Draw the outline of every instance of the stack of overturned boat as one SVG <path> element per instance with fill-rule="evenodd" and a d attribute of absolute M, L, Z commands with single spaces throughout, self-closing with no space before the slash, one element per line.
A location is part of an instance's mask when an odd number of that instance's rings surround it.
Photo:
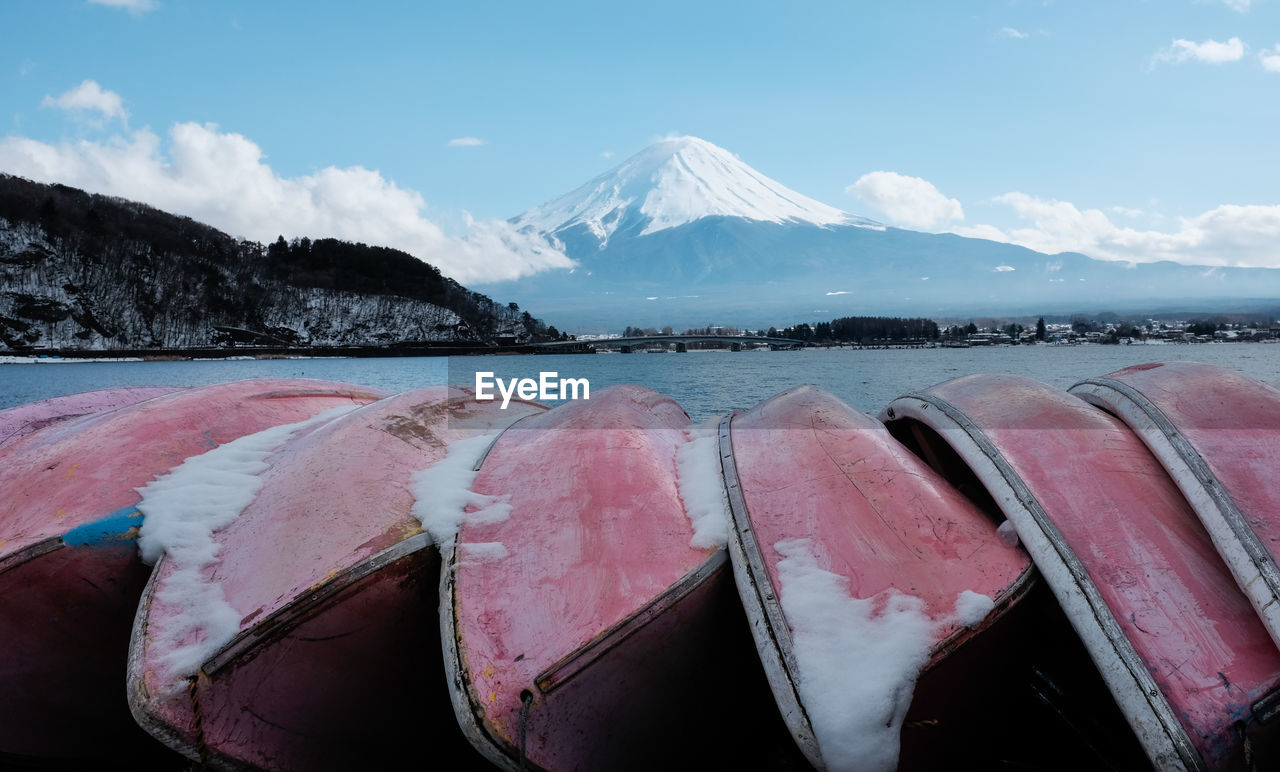
<path fill-rule="evenodd" d="M 1133 367 L 1061 391 L 1022 376 L 971 375 L 902 396 L 872 418 L 811 385 L 791 389 L 746 410 L 696 426 L 674 400 L 638 386 L 615 386 L 552 409 L 519 400 L 504 407 L 456 387 L 430 387 L 392 396 L 357 386 L 309 381 L 253 381 L 192 389 L 112 389 L 0 411 L 0 474 L 8 499 L 0 513 L 0 765 L 77 767 L 121 761 L 172 769 L 175 753 L 213 768 L 304 770 L 419 764 L 424 752 L 450 768 L 629 769 L 723 765 L 773 769 L 930 769 L 959 764 L 984 768 L 1252 770 L 1280 765 L 1280 581 L 1273 545 L 1280 532 L 1280 392 L 1229 370 L 1184 363 Z"/>

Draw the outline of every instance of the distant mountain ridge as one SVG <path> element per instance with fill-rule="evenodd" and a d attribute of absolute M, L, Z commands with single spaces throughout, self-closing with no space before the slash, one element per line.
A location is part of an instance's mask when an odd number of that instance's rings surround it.
<path fill-rule="evenodd" d="M 629 326 L 771 325 L 863 314 L 929 316 L 1069 313 L 1193 304 L 1208 307 L 1275 302 L 1280 296 L 1280 269 L 1212 268 L 1167 262 L 1134 264 L 1097 260 L 1078 253 L 1044 254 L 1006 243 L 888 227 L 810 199 L 759 173 L 727 151 L 699 138 L 685 137 L 661 141 L 565 195 L 511 219 L 512 224 L 555 240 L 577 265 L 576 269 L 550 271 L 515 281 L 482 285 L 486 291 L 518 298 L 526 306 L 585 333 Z"/>
<path fill-rule="evenodd" d="M 426 263 L 397 250 L 327 239 L 262 244 L 237 240 L 209 226 L 119 198 L 93 195 L 63 185 L 45 185 L 0 173 L 0 349 L 172 350 L 248 342 L 287 347 L 466 343 L 484 345 L 500 338 L 515 342 L 547 334 L 545 326 L 530 315 L 459 285 Z"/>

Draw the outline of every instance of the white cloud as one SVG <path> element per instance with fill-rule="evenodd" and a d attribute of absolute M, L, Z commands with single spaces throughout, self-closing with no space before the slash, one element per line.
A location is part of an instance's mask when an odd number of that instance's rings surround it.
<path fill-rule="evenodd" d="M 924 227 L 938 225 L 953 234 L 1021 245 L 1042 253 L 1079 252 L 1095 258 L 1133 263 L 1167 260 L 1185 264 L 1215 266 L 1244 266 L 1280 268 L 1280 205 L 1221 205 L 1196 216 L 1176 218 L 1177 226 L 1143 230 L 1118 225 L 1100 209 L 1081 209 L 1070 202 L 1042 199 L 1016 191 L 995 197 L 991 202 L 1009 207 L 1020 222 L 1004 229 L 988 224 L 960 224 L 964 217 L 960 202 L 945 197 L 927 181 L 890 172 L 872 172 L 846 190 L 906 226 Z M 1150 226 L 1166 220 L 1155 211 L 1113 205 L 1109 212 L 1124 218 L 1144 218 Z"/>
<path fill-rule="evenodd" d="M 1159 51 L 1153 55 L 1149 66 L 1153 67 L 1160 63 L 1178 64 L 1192 60 L 1210 64 L 1221 64 L 1240 60 L 1245 54 L 1245 44 L 1237 37 L 1233 37 L 1224 43 L 1211 39 L 1199 44 L 1185 39 L 1175 39 L 1168 48 Z"/>
<path fill-rule="evenodd" d="M 137 14 L 143 13 L 151 10 L 155 8 L 156 4 L 154 0 L 87 0 L 92 4 L 96 4 L 116 8 L 124 9 Z"/>
<path fill-rule="evenodd" d="M 444 273 L 464 283 L 506 280 L 574 263 L 542 238 L 516 232 L 507 222 L 477 222 L 466 217 L 467 235 L 454 238 L 423 216 L 424 200 L 418 192 L 400 187 L 377 172 L 360 167 L 327 167 L 311 175 L 289 178 L 278 175 L 264 160 L 261 148 L 241 134 L 222 132 L 213 124 L 180 123 L 171 127 L 167 149 L 159 136 L 146 129 L 102 141 L 53 144 L 12 136 L 0 139 L 0 170 L 39 181 L 56 182 L 140 201 L 164 210 L 189 216 L 238 236 L 268 242 L 282 234 L 286 237 L 332 237 L 398 248 L 437 266 Z"/>
<path fill-rule="evenodd" d="M 1259 52 L 1259 62 L 1265 71 L 1275 73 L 1280 73 L 1280 44 L 1278 44 L 1269 49 L 1265 49 Z"/>
<path fill-rule="evenodd" d="M 485 144 L 484 140 L 474 137 L 462 137 L 449 140 L 447 144 L 448 147 L 472 147 L 481 146 Z"/>
<path fill-rule="evenodd" d="M 118 93 L 102 89 L 96 81 L 87 79 L 78 86 L 56 97 L 46 95 L 41 103 L 41 107 L 53 107 L 77 113 L 98 112 L 105 119 L 117 118 L 127 123 L 128 114 L 123 105 L 123 101 Z"/>
<path fill-rule="evenodd" d="M 998 34 L 1002 37 L 1017 39 L 1024 39 L 1029 37 L 1029 34 L 1012 27 L 1002 27 Z"/>
<path fill-rule="evenodd" d="M 963 236 L 973 238 L 978 238 L 1006 242 L 1010 240 L 1008 235 L 995 226 L 984 224 L 969 226 L 961 226 L 953 227 L 950 232 Z"/>
<path fill-rule="evenodd" d="M 614 151 L 611 150 L 601 151 L 601 157 L 607 159 L 614 157 Z"/>
<path fill-rule="evenodd" d="M 995 202 L 1008 206 L 1030 226 L 1003 232 L 989 226 L 977 226 L 988 233 L 983 237 L 1018 244 L 1048 254 L 1070 251 L 1080 252 L 1095 258 L 1132 262 L 1173 261 L 1181 263 L 1214 266 L 1280 267 L 1280 205 L 1222 205 L 1194 217 L 1181 218 L 1176 231 L 1139 230 L 1115 225 L 1101 210 L 1093 209 L 1081 210 L 1072 203 L 1041 199 L 1017 191 L 994 198 Z M 963 235 L 973 235 L 974 227 L 954 231 Z"/>
<path fill-rule="evenodd" d="M 946 222 L 964 219 L 963 209 L 957 200 L 945 197 L 936 187 L 924 179 L 902 175 L 894 172 L 876 171 L 864 175 L 846 189 L 846 193 L 853 195 L 893 220 L 910 227 L 930 228 Z"/>
<path fill-rule="evenodd" d="M 849 291 L 830 291 L 824 294 L 827 296 L 835 296 L 853 294 Z"/>
<path fill-rule="evenodd" d="M 1251 4 L 1251 0 L 1222 0 L 1222 3 L 1231 9 L 1240 13 L 1245 13 L 1249 11 Z"/>

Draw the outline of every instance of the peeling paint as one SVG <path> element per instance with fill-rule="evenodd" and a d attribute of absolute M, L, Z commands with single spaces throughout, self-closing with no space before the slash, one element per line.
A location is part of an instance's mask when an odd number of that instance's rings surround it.
<path fill-rule="evenodd" d="M 110 541 L 127 541 L 136 540 L 143 517 L 134 505 L 128 505 L 101 518 L 72 529 L 62 536 L 63 543 L 68 546 L 85 546 Z"/>

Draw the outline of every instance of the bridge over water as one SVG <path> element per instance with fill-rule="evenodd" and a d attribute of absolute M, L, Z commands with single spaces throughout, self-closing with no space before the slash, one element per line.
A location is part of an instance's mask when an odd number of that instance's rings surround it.
<path fill-rule="evenodd" d="M 582 341 L 559 341 L 534 344 L 535 349 L 549 352 L 554 351 L 576 352 L 605 347 L 619 350 L 623 353 L 629 353 L 644 346 L 674 344 L 676 352 L 686 352 L 689 344 L 703 344 L 712 343 L 727 347 L 734 351 L 741 351 L 744 345 L 768 345 L 771 350 L 802 348 L 806 345 L 805 341 L 787 338 L 775 338 L 758 336 L 692 335 L 654 335 L 611 338 Z"/>

